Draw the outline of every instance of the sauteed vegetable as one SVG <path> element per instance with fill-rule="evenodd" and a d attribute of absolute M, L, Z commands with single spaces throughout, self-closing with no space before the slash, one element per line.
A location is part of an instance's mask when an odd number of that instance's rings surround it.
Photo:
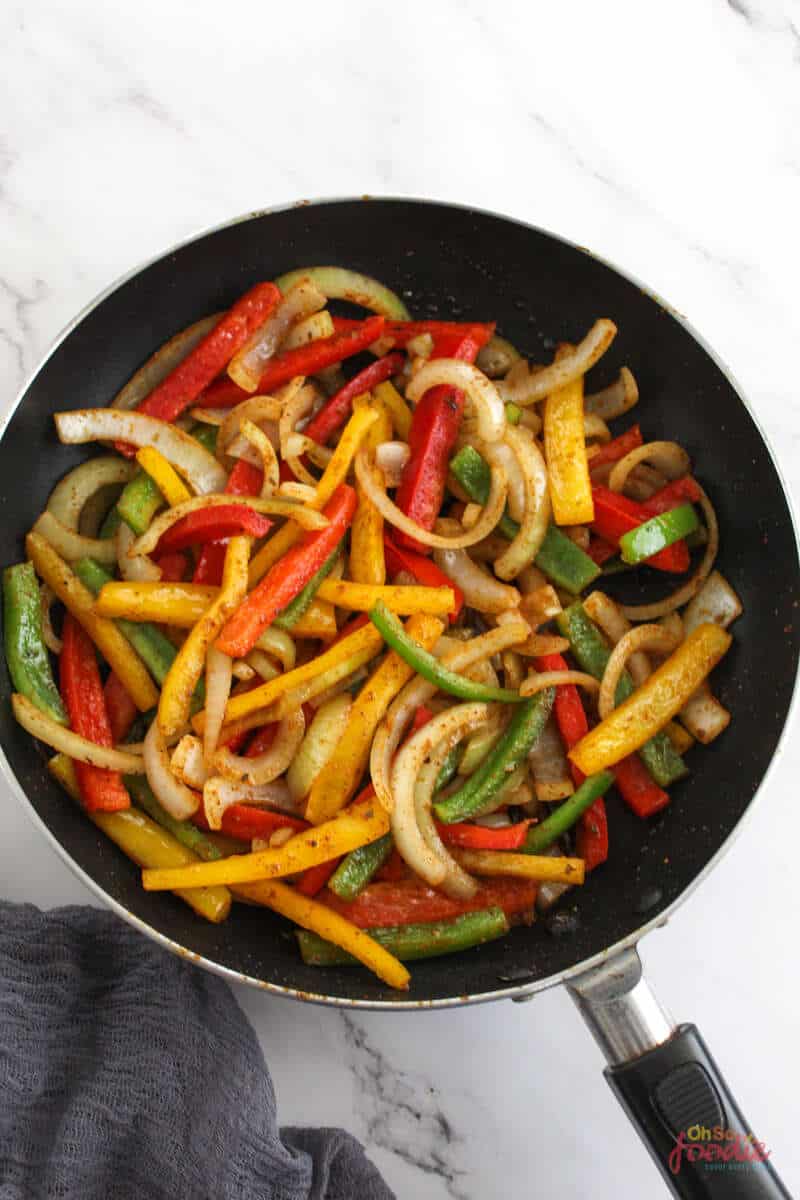
<path fill-rule="evenodd" d="M 361 962 L 395 989 L 410 984 L 403 961 L 467 950 L 548 909 L 612 854 L 606 805 L 622 803 L 644 820 L 664 809 L 695 742 L 708 743 L 723 732 L 731 716 L 709 689 L 708 676 L 728 649 L 741 602 L 714 565 L 719 537 L 715 512 L 682 446 L 645 439 L 638 423 L 612 436 L 609 426 L 639 402 L 636 382 L 627 367 L 609 387 L 587 393 L 585 377 L 617 335 L 613 321 L 599 318 L 578 345 L 561 344 L 550 363 L 529 362 L 485 321 L 412 320 L 399 297 L 375 280 L 338 267 L 311 267 L 254 286 L 230 308 L 175 335 L 105 408 L 59 412 L 54 419 L 61 442 L 105 447 L 60 481 L 26 539 L 26 559 L 4 573 L 5 648 L 17 721 L 55 754 L 48 767 L 78 805 L 142 870 L 146 890 L 170 890 L 207 921 L 224 921 L 234 900 L 269 907 L 298 925 L 298 953 L 312 966 Z M 632 569 L 663 577 L 664 600 L 620 605 L 605 590 L 606 580 Z M 341 301 L 371 310 L 362 317 L 342 316 Z"/>

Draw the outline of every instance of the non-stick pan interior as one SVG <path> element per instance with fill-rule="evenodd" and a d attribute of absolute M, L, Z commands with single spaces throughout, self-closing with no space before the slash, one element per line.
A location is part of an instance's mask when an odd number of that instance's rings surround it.
<path fill-rule="evenodd" d="M 719 565 L 742 597 L 746 613 L 736 625 L 734 647 L 715 675 L 715 689 L 733 714 L 732 728 L 710 747 L 689 752 L 690 777 L 673 788 L 672 804 L 657 820 L 642 823 L 613 796 L 609 804 L 610 858 L 571 899 L 578 931 L 556 938 L 540 923 L 476 951 L 414 965 L 411 999 L 422 1003 L 479 996 L 554 976 L 622 939 L 670 905 L 692 882 L 730 834 L 753 797 L 779 740 L 793 689 L 798 657 L 798 569 L 795 537 L 787 504 L 770 455 L 731 381 L 679 320 L 652 296 L 586 252 L 522 224 L 468 209 L 411 201 L 355 200 L 298 206 L 249 218 L 198 239 L 155 262 L 108 294 L 67 336 L 31 382 L 0 443 L 0 560 L 4 566 L 22 557 L 23 539 L 57 479 L 87 454 L 57 444 L 51 414 L 62 409 L 105 405 L 134 370 L 170 335 L 206 313 L 222 309 L 253 282 L 305 264 L 338 263 L 375 275 L 402 293 L 415 316 L 497 319 L 499 330 L 534 360 L 547 361 L 556 340 L 578 340 L 597 316 L 611 316 L 619 326 L 618 338 L 590 381 L 602 387 L 626 363 L 638 379 L 642 399 L 636 413 L 646 438 L 674 438 L 686 447 L 719 515 L 722 537 Z M 361 969 L 315 969 L 302 965 L 287 925 L 263 910 L 238 908 L 220 928 L 201 922 L 174 896 L 143 893 L 136 868 L 83 817 L 48 777 L 37 745 L 13 722 L 8 701 L 10 684 L 1 672 L 0 738 L 9 763 L 35 810 L 73 861 L 112 898 L 155 930 L 220 967 L 270 984 L 347 1001 L 388 1002 L 396 997 Z M 667 589 L 659 578 L 648 585 L 650 595 Z"/>

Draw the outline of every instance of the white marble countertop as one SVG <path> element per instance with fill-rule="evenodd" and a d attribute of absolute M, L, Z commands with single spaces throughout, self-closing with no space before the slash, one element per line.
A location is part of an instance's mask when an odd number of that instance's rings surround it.
<path fill-rule="evenodd" d="M 62 325 L 115 276 L 199 229 L 252 209 L 312 195 L 407 194 L 472 203 L 540 224 L 591 247 L 647 281 L 694 322 L 739 377 L 771 439 L 796 495 L 800 484 L 800 403 L 797 397 L 797 214 L 800 209 L 800 8 L 795 0 L 675 0 L 671 4 L 446 2 L 267 5 L 140 1 L 135 5 L 7 0 L 0 17 L 0 221 L 0 376 L 5 404 Z M 634 1200 L 661 1193 L 656 1173 L 602 1080 L 600 1055 L 563 990 L 547 993 L 530 1005 L 502 1004 L 426 1015 L 340 1014 L 239 990 L 272 1068 L 283 1122 L 341 1124 L 359 1136 L 402 1200 L 483 1200 L 521 1194 Z M 697 1020 L 790 1188 L 800 1190 L 800 1157 L 796 1128 L 797 866 L 794 838 L 777 835 L 795 821 L 800 744 L 797 727 L 744 837 L 667 928 L 647 940 L 643 955 L 652 980 L 678 1018 Z M 0 844 L 0 894 L 46 906 L 91 899 L 8 798 Z"/>

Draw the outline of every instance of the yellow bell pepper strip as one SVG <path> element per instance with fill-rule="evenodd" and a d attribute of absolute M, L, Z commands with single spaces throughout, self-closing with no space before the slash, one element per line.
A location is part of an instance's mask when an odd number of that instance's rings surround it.
<path fill-rule="evenodd" d="M 153 708 L 158 702 L 158 693 L 148 671 L 127 640 L 113 623 L 95 612 L 94 597 L 47 541 L 37 534 L 29 533 L 26 539 L 26 552 L 37 573 L 82 626 L 126 689 L 139 710 L 143 712 Z"/>
<path fill-rule="evenodd" d="M 184 887 L 249 883 L 295 874 L 347 853 L 384 835 L 389 830 L 389 819 L 376 800 L 355 806 L 322 825 L 297 833 L 280 846 L 220 860 L 173 869 L 144 870 L 142 879 L 145 890 L 154 891 Z"/>
<path fill-rule="evenodd" d="M 727 651 L 732 641 L 731 635 L 715 624 L 705 623 L 696 628 L 667 660 L 631 695 L 572 748 L 568 756 L 584 774 L 590 775 L 616 763 L 639 748 L 650 738 L 665 727 L 680 710 Z"/>
<path fill-rule="evenodd" d="M 244 598 L 247 586 L 247 571 L 251 542 L 247 536 L 235 536 L 230 539 L 226 550 L 222 585 L 216 598 L 193 628 L 181 647 L 164 682 L 158 707 L 158 724 L 165 738 L 180 732 L 188 722 L 193 692 L 203 672 L 208 648 L 220 631 L 226 620 Z"/>
<path fill-rule="evenodd" d="M 377 386 L 374 390 L 375 397 L 389 410 L 394 428 L 402 440 L 407 441 L 412 419 L 412 411 L 404 399 L 391 382 L 387 381 Z"/>
<path fill-rule="evenodd" d="M 325 580 L 320 587 L 316 595 L 337 607 L 359 612 L 368 612 L 381 600 L 388 610 L 400 615 L 411 615 L 417 613 L 425 613 L 429 615 L 447 615 L 455 608 L 456 600 L 453 588 L 409 585 L 383 585 L 353 582 L 342 580 Z"/>
<path fill-rule="evenodd" d="M 457 849 L 451 847 L 450 852 L 464 869 L 479 875 L 494 876 L 511 876 L 530 879 L 539 882 L 553 882 L 578 885 L 584 883 L 585 867 L 583 859 L 571 857 L 552 857 L 502 851 Z"/>
<path fill-rule="evenodd" d="M 156 485 L 168 504 L 172 507 L 191 499 L 192 494 L 172 466 L 159 451 L 151 447 L 143 447 L 136 453 L 136 459 L 139 464 Z"/>
<path fill-rule="evenodd" d="M 584 425 L 583 378 L 580 378 L 547 396 L 544 408 L 544 444 L 550 494 L 555 524 L 560 525 L 590 524 L 594 517 L 594 510 L 585 441 Z"/>
<path fill-rule="evenodd" d="M 339 485 L 343 483 L 366 433 L 378 419 L 378 412 L 369 406 L 354 411 L 338 442 L 331 458 L 317 486 L 315 499 L 310 503 L 310 507 L 318 511 L 326 505 Z M 265 574 L 299 539 L 303 532 L 294 522 L 287 522 L 253 557 L 249 569 L 249 587 L 254 587 Z"/>
<path fill-rule="evenodd" d="M 269 907 L 303 928 L 316 934 L 353 956 L 389 986 L 401 990 L 408 989 L 410 974 L 402 964 L 367 933 L 331 909 L 277 881 L 266 881 L 258 883 L 238 886 L 234 894 L 255 903 Z"/>
<path fill-rule="evenodd" d="M 91 812 L 86 814 L 120 849 L 140 867 L 161 868 L 181 867 L 200 861 L 195 853 L 184 846 L 170 833 L 137 808 L 133 807 L 119 812 Z M 174 893 L 187 903 L 197 914 L 214 923 L 219 923 L 227 917 L 231 904 L 231 893 L 223 886 L 177 889 Z M 61 753 L 48 760 L 48 770 L 77 804 L 82 802 L 73 760 Z"/>
<path fill-rule="evenodd" d="M 368 763 L 374 733 L 393 699 L 414 674 L 414 669 L 393 650 L 387 656 L 361 689 L 351 709 L 346 728 L 336 749 L 314 781 L 307 802 L 306 819 L 316 825 L 328 820 L 346 805 L 355 793 Z M 432 616 L 419 615 L 411 617 L 404 629 L 407 635 L 427 650 L 431 649 L 443 632 L 444 623 Z"/>
<path fill-rule="evenodd" d="M 316 596 L 308 609 L 297 621 L 291 630 L 293 638 L 315 638 L 325 641 L 329 641 L 335 638 L 338 632 L 336 623 L 334 606 Z"/>
<path fill-rule="evenodd" d="M 346 662 L 350 664 L 350 670 L 355 669 L 352 664 L 362 665 L 378 654 L 383 648 L 383 639 L 371 624 L 358 629 L 309 662 L 293 669 L 247 692 L 229 699 L 225 716 L 225 727 L 255 711 L 264 709 L 280 698 L 304 684 L 328 673 L 330 669 Z M 199 713 L 193 720 L 193 726 L 199 733 L 204 729 L 205 713 Z"/>
<path fill-rule="evenodd" d="M 386 582 L 386 568 L 384 556 L 383 539 L 384 518 L 358 483 L 356 489 L 358 503 L 351 530 L 349 567 L 352 579 L 357 583 L 381 585 Z M 392 421 L 387 409 L 382 402 L 367 395 L 358 397 L 353 402 L 353 408 L 372 407 L 378 412 L 378 418 L 365 435 L 363 445 L 367 450 L 374 450 L 381 444 L 391 439 Z"/>

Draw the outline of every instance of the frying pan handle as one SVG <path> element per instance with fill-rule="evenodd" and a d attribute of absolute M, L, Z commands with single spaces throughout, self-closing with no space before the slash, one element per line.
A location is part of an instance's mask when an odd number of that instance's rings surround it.
<path fill-rule="evenodd" d="M 629 949 L 573 980 L 568 989 L 609 1062 L 605 1076 L 675 1196 L 692 1200 L 792 1200 L 770 1163 L 768 1149 L 752 1133 L 725 1082 L 724 1078 L 694 1024 L 674 1025 L 647 984 L 636 949 Z"/>

